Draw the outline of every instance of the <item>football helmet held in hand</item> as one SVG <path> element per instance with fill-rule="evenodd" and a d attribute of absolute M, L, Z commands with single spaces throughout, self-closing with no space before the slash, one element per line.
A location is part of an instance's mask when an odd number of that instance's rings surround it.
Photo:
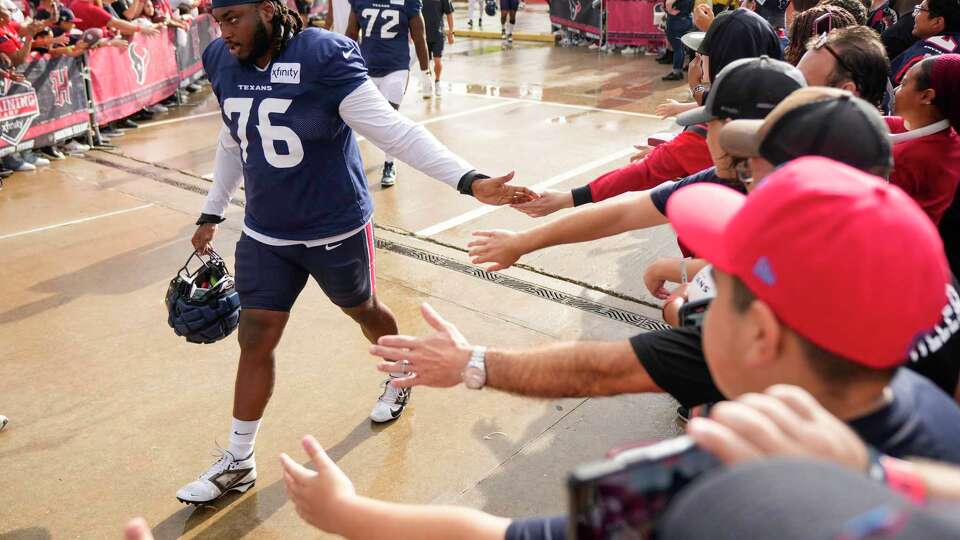
<path fill-rule="evenodd" d="M 234 280 L 221 257 L 212 251 L 206 258 L 194 252 L 170 283 L 164 300 L 168 311 L 168 323 L 178 336 L 183 336 L 190 343 L 213 343 L 230 335 L 239 325 L 240 303 Z M 192 273 L 187 267 L 194 258 L 202 265 Z"/>

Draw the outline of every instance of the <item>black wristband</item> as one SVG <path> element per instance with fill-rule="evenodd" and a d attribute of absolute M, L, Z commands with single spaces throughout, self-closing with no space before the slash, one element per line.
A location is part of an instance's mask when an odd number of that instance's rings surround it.
<path fill-rule="evenodd" d="M 480 173 L 475 170 L 472 170 L 462 176 L 458 183 L 457 189 L 459 193 L 466 195 L 473 195 L 472 186 L 473 182 L 478 179 L 488 179 L 490 176 Z"/>
<path fill-rule="evenodd" d="M 573 200 L 573 206 L 578 206 L 594 202 L 589 185 L 586 185 L 581 187 L 575 188 L 571 191 Z"/>
<path fill-rule="evenodd" d="M 210 214 L 204 214 L 202 213 L 196 223 L 196 225 L 211 224 L 218 224 L 226 220 L 225 218 L 218 216 Z"/>

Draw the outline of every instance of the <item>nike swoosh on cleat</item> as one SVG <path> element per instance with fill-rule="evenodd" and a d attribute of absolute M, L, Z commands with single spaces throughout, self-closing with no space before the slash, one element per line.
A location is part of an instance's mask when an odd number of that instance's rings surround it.
<path fill-rule="evenodd" d="M 339 247 L 343 244 L 341 243 L 337 243 L 339 244 L 330 245 L 326 245 L 324 246 L 326 251 L 330 251 Z"/>
<path fill-rule="evenodd" d="M 395 419 L 396 418 L 402 413 L 403 409 L 403 407 L 402 406 L 395 409 L 392 408 L 390 409 L 391 417 Z"/>
<path fill-rule="evenodd" d="M 249 433 L 239 433 L 235 431 L 233 432 L 235 435 L 242 436 L 246 436 L 251 434 L 253 432 Z"/>

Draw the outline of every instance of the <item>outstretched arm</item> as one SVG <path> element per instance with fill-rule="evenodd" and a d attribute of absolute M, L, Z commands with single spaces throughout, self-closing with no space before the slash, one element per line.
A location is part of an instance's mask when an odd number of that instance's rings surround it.
<path fill-rule="evenodd" d="M 382 501 L 357 495 L 351 481 L 324 451 L 313 436 L 305 436 L 301 442 L 313 465 L 313 470 L 304 467 L 285 454 L 280 455 L 287 492 L 301 518 L 318 529 L 342 536 L 349 540 L 375 538 L 442 540 L 476 539 L 481 540 L 503 540 L 510 520 L 463 507 L 402 504 Z"/>
<path fill-rule="evenodd" d="M 638 359 L 628 340 L 613 342 L 567 342 L 521 350 L 490 349 L 486 351 L 485 360 L 488 387 L 526 396 L 543 397 L 605 396 L 626 393 L 661 392 Z M 429 304 L 422 304 L 421 310 L 423 316 L 436 332 L 424 337 L 400 336 L 383 336 L 371 349 L 371 353 L 384 359 L 378 366 L 378 370 L 394 373 L 409 373 L 407 377 L 392 380 L 391 384 L 401 387 L 422 385 L 436 387 L 451 387 L 459 384 L 473 348 L 455 326 L 444 319 Z"/>
<path fill-rule="evenodd" d="M 638 193 L 622 196 L 614 200 L 572 212 L 557 220 L 519 233 L 501 230 L 475 232 L 476 239 L 469 244 L 473 264 L 494 263 L 488 270 L 495 271 L 510 267 L 523 255 L 551 246 L 590 241 L 630 231 L 668 223 L 667 219 L 655 206 L 648 190 Z"/>
<path fill-rule="evenodd" d="M 425 128 L 394 110 L 371 81 L 367 80 L 342 100 L 339 107 L 340 116 L 353 129 L 383 151 L 395 156 L 427 175 L 451 186 L 463 193 L 472 195 L 483 203 L 497 205 L 521 202 L 534 199 L 538 196 L 528 188 L 506 184 L 513 177 L 513 173 L 497 178 L 478 177 L 474 168 L 443 145 Z"/>

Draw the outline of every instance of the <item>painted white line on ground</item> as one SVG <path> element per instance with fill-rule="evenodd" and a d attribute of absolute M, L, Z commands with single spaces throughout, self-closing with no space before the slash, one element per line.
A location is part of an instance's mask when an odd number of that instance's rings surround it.
<path fill-rule="evenodd" d="M 426 125 L 459 117 L 486 111 L 512 104 L 509 102 L 502 102 L 486 106 L 450 114 L 434 117 L 418 122 L 419 125 Z M 367 140 L 363 137 L 358 135 L 357 139 L 357 143 Z"/>
<path fill-rule="evenodd" d="M 104 218 L 141 210 L 150 207 L 154 206 L 152 202 L 144 205 L 88 217 L 61 223 L 37 228 L 18 232 L 0 236 L 0 240 L 12 238 L 30 234 L 82 223 Z"/>
<path fill-rule="evenodd" d="M 464 93 L 466 94 L 450 94 L 453 95 L 488 99 L 507 100 L 516 102 L 573 109 L 598 112 L 631 116 L 659 120 L 664 121 L 660 116 L 651 114 L 588 106 L 545 101 L 540 100 L 478 94 Z"/>
<path fill-rule="evenodd" d="M 145 123 L 141 124 L 139 129 L 154 127 L 176 123 L 208 117 L 221 114 L 219 110 L 210 112 L 176 118 Z"/>
<path fill-rule="evenodd" d="M 561 183 L 567 180 L 615 160 L 631 155 L 636 152 L 635 148 L 629 147 L 584 164 L 532 186 L 529 188 L 535 191 L 546 189 Z M 493 206 L 485 205 L 416 232 L 418 236 L 427 237 L 435 235 L 473 220 L 508 206 Z"/>

